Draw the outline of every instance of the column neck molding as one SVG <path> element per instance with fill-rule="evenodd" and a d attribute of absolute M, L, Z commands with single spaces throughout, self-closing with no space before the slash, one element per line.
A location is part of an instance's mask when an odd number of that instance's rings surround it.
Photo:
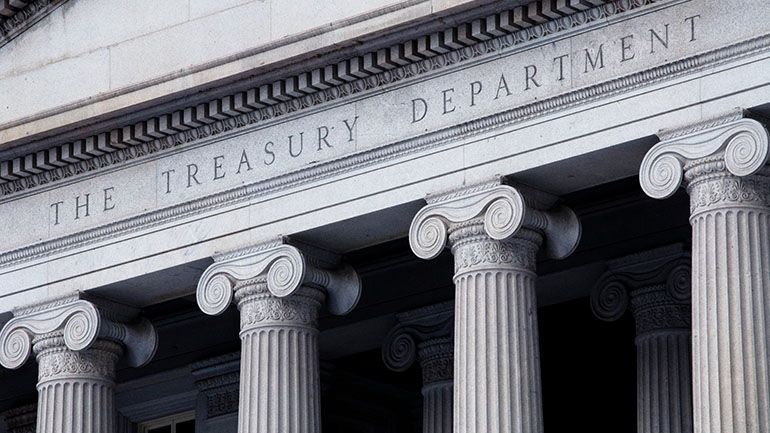
<path fill-rule="evenodd" d="M 67 346 L 62 331 L 56 331 L 33 339 L 33 347 L 38 363 L 38 387 L 49 381 L 65 379 L 86 379 L 90 381 L 98 381 L 115 382 L 115 366 L 123 352 L 122 344 L 111 340 L 98 339 L 87 350 L 73 351 Z"/>
<path fill-rule="evenodd" d="M 454 301 L 447 301 L 403 313 L 397 315 L 397 323 L 385 338 L 382 348 L 382 360 L 389 369 L 399 372 L 407 370 L 418 359 L 422 368 L 424 385 L 442 381 L 451 380 L 453 376 Z"/>
<path fill-rule="evenodd" d="M 690 308 L 691 286 L 691 256 L 679 243 L 671 246 L 654 249 L 608 262 L 608 269 L 595 286 L 591 295 L 591 306 L 595 316 L 601 320 L 614 321 L 621 317 L 627 310 L 631 310 L 635 318 L 638 336 L 667 329 L 690 329 L 691 319 Z"/>
<path fill-rule="evenodd" d="M 513 237 L 532 238 L 530 231 L 543 234 L 547 240 L 545 244 L 545 252 L 552 258 L 564 258 L 573 252 L 579 242 L 581 231 L 577 216 L 568 208 L 554 205 L 557 198 L 526 187 L 506 185 L 501 177 L 490 181 L 430 196 L 425 200 L 429 203 L 417 213 L 410 226 L 409 239 L 412 250 L 419 258 L 432 259 L 439 255 L 446 246 L 448 236 L 453 245 L 470 240 L 489 240 L 502 241 Z"/>
<path fill-rule="evenodd" d="M 725 163 L 718 157 L 712 157 L 689 163 L 685 167 L 685 179 L 687 183 L 687 190 L 690 197 L 690 207 L 691 217 L 695 217 L 702 212 L 723 208 L 747 208 L 751 207 L 765 209 L 770 206 L 770 167 L 766 165 L 750 176 L 740 177 L 734 176 L 727 168 Z"/>
<path fill-rule="evenodd" d="M 453 335 L 443 337 L 439 337 L 423 342 L 418 345 L 418 357 L 422 371 L 423 383 L 424 386 L 429 386 L 437 383 L 453 381 L 454 355 Z"/>
<path fill-rule="evenodd" d="M 248 299 L 270 296 L 281 299 L 294 295 L 314 293 L 311 289 L 326 295 L 328 309 L 334 315 L 344 315 L 351 311 L 358 302 L 361 291 L 361 283 L 357 272 L 348 265 L 342 264 L 339 257 L 310 246 L 299 247 L 288 243 L 289 239 L 279 238 L 237 252 L 215 257 L 218 261 L 205 270 L 197 287 L 197 302 L 203 312 L 210 315 L 222 314 L 229 306 L 235 296 L 240 305 Z M 308 295 L 313 298 L 320 296 L 316 293 Z"/>
<path fill-rule="evenodd" d="M 157 348 L 157 332 L 148 320 L 140 318 L 129 325 L 117 320 L 128 318 L 130 309 L 126 307 L 118 307 L 105 301 L 103 305 L 97 304 L 95 300 L 84 300 L 82 293 L 73 296 L 57 299 L 50 303 L 36 305 L 14 311 L 14 317 L 0 330 L 0 364 L 7 368 L 15 369 L 24 364 L 31 354 L 34 342 L 36 352 L 44 350 L 49 344 L 74 352 L 80 352 L 91 348 L 101 340 L 110 341 L 124 346 L 127 362 L 132 366 L 137 367 L 147 364 L 152 358 Z M 55 341 L 46 339 L 55 335 Z"/>
<path fill-rule="evenodd" d="M 235 295 L 240 313 L 240 325 L 241 333 L 250 331 L 256 328 L 276 325 L 285 326 L 297 326 L 308 327 L 312 333 L 317 333 L 317 323 L 319 312 L 326 298 L 326 293 L 324 289 L 311 286 L 301 286 L 291 296 L 277 297 L 270 292 L 266 282 L 237 286 Z"/>
<path fill-rule="evenodd" d="M 662 141 L 655 145 L 645 156 L 641 165 L 639 178 L 642 189 L 651 197 L 661 199 L 669 197 L 675 193 L 684 179 L 684 170 L 688 171 L 687 179 L 689 183 L 703 175 L 709 176 L 721 172 L 739 177 L 752 175 L 760 171 L 766 164 L 770 155 L 770 148 L 767 131 L 762 123 L 753 119 L 745 118 L 743 110 L 737 110 L 715 118 L 672 131 L 660 133 Z"/>

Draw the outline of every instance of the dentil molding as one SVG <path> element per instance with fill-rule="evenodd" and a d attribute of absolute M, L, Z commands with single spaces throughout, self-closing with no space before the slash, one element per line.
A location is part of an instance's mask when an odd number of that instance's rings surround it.
<path fill-rule="evenodd" d="M 0 163 L 0 197 L 34 186 L 50 182 L 168 148 L 193 141 L 237 127 L 266 120 L 423 73 L 509 46 L 517 45 L 600 20 L 653 3 L 656 0 L 572 0 L 559 2 L 537 0 L 527 4 L 395 45 L 223 97 L 60 145 Z M 37 0 L 34 4 L 52 2 L 57 0 Z"/>
<path fill-rule="evenodd" d="M 22 177 L 0 184 L 0 200 L 34 192 L 29 190 L 62 180 L 83 175 L 124 163 L 137 163 L 158 157 L 160 153 L 245 127 L 252 128 L 273 121 L 277 117 L 422 74 L 432 74 L 479 56 L 491 56 L 564 31 L 570 32 L 655 3 L 651 0 L 621 0 L 516 31 L 476 42 L 462 48 L 445 51 L 426 50 L 422 60 L 377 72 L 373 75 L 248 112 L 212 111 L 210 107 L 224 106 L 224 100 L 193 107 L 166 115 L 164 122 L 182 121 L 169 127 L 170 135 L 147 138 L 147 134 L 124 143 L 121 138 L 126 127 L 104 134 L 84 139 L 79 152 L 61 166 L 32 167 L 33 161 L 48 161 L 64 148 L 44 156 L 40 152 L 7 162 L 12 164 L 1 171 L 17 167 L 25 172 Z M 698 71 L 764 51 L 770 48 L 770 34 L 758 37 L 697 54 L 683 59 L 515 107 L 492 115 L 455 125 L 391 144 L 297 170 L 275 177 L 169 207 L 144 213 L 77 233 L 27 246 L 0 254 L 0 265 L 7 265 L 46 256 L 76 247 L 138 231 L 228 205 L 401 157 L 496 127 L 502 127 L 546 114 Z M 119 150 L 98 148 L 98 143 L 118 143 Z M 421 39 L 427 42 L 434 39 L 427 36 Z M 184 119 L 193 119 L 189 126 Z"/>

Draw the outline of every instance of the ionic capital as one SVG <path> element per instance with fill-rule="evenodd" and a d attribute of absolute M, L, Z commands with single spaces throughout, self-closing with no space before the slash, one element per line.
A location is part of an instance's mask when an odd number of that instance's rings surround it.
<path fill-rule="evenodd" d="M 651 148 L 642 161 L 639 177 L 642 189 L 652 198 L 663 199 L 672 196 L 682 183 L 685 165 L 704 158 L 715 157 L 722 163 L 729 173 L 739 177 L 747 176 L 756 173 L 767 163 L 770 152 L 768 133 L 763 124 L 755 120 L 743 117 L 742 111 L 735 111 L 721 117 L 667 133 L 660 134 L 662 141 Z"/>
<path fill-rule="evenodd" d="M 617 320 L 628 308 L 632 311 L 636 320 L 638 334 L 657 328 L 689 327 L 689 305 L 691 294 L 691 259 L 689 253 L 685 252 L 680 244 L 675 244 L 667 247 L 659 248 L 614 260 L 608 263 L 608 269 L 595 286 L 591 295 L 591 307 L 596 317 L 602 320 L 611 321 Z"/>
<path fill-rule="evenodd" d="M 117 313 L 84 299 L 79 294 L 57 300 L 51 303 L 42 304 L 15 311 L 14 316 L 0 331 L 0 365 L 12 369 L 18 368 L 26 362 L 32 351 L 32 340 L 37 337 L 42 337 L 55 332 L 61 332 L 64 343 L 68 349 L 77 352 L 91 348 L 99 338 L 121 343 L 125 346 L 125 354 L 129 365 L 136 367 L 143 366 L 151 360 L 157 348 L 157 332 L 149 321 L 142 318 L 135 324 L 127 325 L 118 320 L 119 316 L 128 317 L 125 312 Z"/>
<path fill-rule="evenodd" d="M 452 375 L 454 312 L 454 301 L 448 301 L 403 313 L 397 315 L 397 324 L 385 338 L 382 348 L 382 356 L 384 364 L 391 370 L 400 372 L 408 369 L 418 358 L 423 368 L 423 377 L 425 384 L 438 381 L 451 379 Z"/>
<path fill-rule="evenodd" d="M 266 282 L 267 288 L 272 295 L 279 298 L 287 297 L 295 293 L 301 286 L 306 285 L 322 288 L 327 294 L 327 308 L 334 315 L 344 315 L 351 311 L 358 302 L 361 291 L 361 283 L 358 274 L 352 267 L 344 264 L 333 269 L 327 268 L 314 256 L 293 245 L 287 244 L 285 238 L 259 245 L 254 248 L 218 258 L 219 260 L 205 270 L 199 281 L 197 289 L 197 303 L 203 312 L 210 315 L 222 314 L 232 302 L 236 284 L 252 280 Z"/>
<path fill-rule="evenodd" d="M 549 207 L 546 211 L 533 204 L 535 200 L 520 188 L 504 185 L 498 180 L 496 185 L 485 187 L 474 186 L 454 192 L 430 197 L 427 200 L 429 204 L 419 211 L 411 223 L 409 234 L 409 240 L 412 251 L 420 258 L 431 259 L 439 255 L 446 246 L 448 231 L 453 227 L 476 220 L 483 221 L 484 232 L 493 240 L 503 240 L 514 236 L 524 227 L 543 231 L 546 239 L 544 247 L 550 258 L 564 258 L 573 252 L 580 240 L 581 228 L 578 218 L 571 209 L 561 206 Z M 556 200 L 547 200 L 549 204 Z M 540 197 L 543 193 L 536 193 Z"/>

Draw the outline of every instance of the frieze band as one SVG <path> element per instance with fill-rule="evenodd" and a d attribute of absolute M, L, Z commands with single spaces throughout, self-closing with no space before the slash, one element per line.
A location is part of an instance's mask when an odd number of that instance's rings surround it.
<path fill-rule="evenodd" d="M 571 93 L 541 100 L 478 121 L 474 121 L 414 139 L 333 161 L 331 163 L 292 172 L 287 175 L 230 190 L 224 194 L 214 195 L 169 208 L 150 212 L 103 226 L 35 245 L 6 252 L 0 256 L 0 262 L 8 264 L 49 254 L 99 239 L 104 239 L 152 225 L 189 215 L 247 197 L 279 189 L 328 176 L 335 172 L 342 172 L 351 168 L 364 166 L 415 150 L 437 145 L 449 140 L 456 132 L 465 135 L 479 128 L 486 129 L 492 123 L 508 124 L 561 107 L 648 83 L 659 79 L 697 70 L 708 64 L 762 50 L 770 38 L 761 37 L 740 43 L 628 76 L 578 90 Z M 89 163 L 79 172 L 88 171 L 93 164 Z M 107 154 L 95 159 L 113 155 Z"/>

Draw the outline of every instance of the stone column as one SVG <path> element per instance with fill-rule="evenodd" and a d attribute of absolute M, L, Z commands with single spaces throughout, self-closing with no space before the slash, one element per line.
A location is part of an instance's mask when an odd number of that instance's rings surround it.
<path fill-rule="evenodd" d="M 220 314 L 225 311 L 234 297 L 240 312 L 242 349 L 241 358 L 238 432 L 243 433 L 312 433 L 321 431 L 319 365 L 317 320 L 320 308 L 324 303 L 332 314 L 345 314 L 354 308 L 360 295 L 360 278 L 350 266 L 340 266 L 339 259 L 323 251 L 304 246 L 300 249 L 281 240 L 262 244 L 252 249 L 221 257 L 202 274 L 197 293 L 198 305 L 207 314 Z"/>
<path fill-rule="evenodd" d="M 30 404 L 14 408 L 7 411 L 3 414 L 7 428 L 7 433 L 35 433 L 36 429 L 36 424 L 37 404 Z"/>
<path fill-rule="evenodd" d="M 636 324 L 637 368 L 637 432 L 642 433 L 692 433 L 691 326 L 690 296 L 691 292 L 690 255 L 684 252 L 681 245 L 673 245 L 617 259 L 608 263 L 608 270 L 595 287 L 591 296 L 591 305 L 595 315 L 602 320 L 611 321 L 617 320 L 628 308 L 633 314 Z"/>
<path fill-rule="evenodd" d="M 77 295 L 14 312 L 14 316 L 0 332 L 0 364 L 7 368 L 17 368 L 24 364 L 33 350 L 39 364 L 37 424 L 37 433 L 114 433 L 116 428 L 116 414 L 114 402 L 115 382 L 115 363 L 123 355 L 131 366 L 143 366 L 153 357 L 157 346 L 157 335 L 153 326 L 144 318 L 131 326 L 121 323 L 135 314 L 130 310 L 113 304 L 107 309 Z"/>
<path fill-rule="evenodd" d="M 453 402 L 453 349 L 454 303 L 449 301 L 402 313 L 397 316 L 398 323 L 385 339 L 382 350 L 383 362 L 393 371 L 405 371 L 414 363 L 415 359 L 419 360 L 422 371 L 423 385 L 422 390 L 423 398 L 423 433 L 451 433 L 453 420 L 452 416 Z"/>
<path fill-rule="evenodd" d="M 767 312 L 770 307 L 770 183 L 768 167 L 768 134 L 763 125 L 737 112 L 687 128 L 659 134 L 662 140 L 649 151 L 641 165 L 640 182 L 645 192 L 653 198 L 666 198 L 675 192 L 684 178 L 690 198 L 690 221 L 692 228 L 692 331 L 694 428 L 696 433 L 770 432 L 770 316 Z"/>
<path fill-rule="evenodd" d="M 413 252 L 419 257 L 427 259 L 435 257 L 444 249 L 448 237 L 455 260 L 455 304 L 454 431 L 460 433 L 543 432 L 535 283 L 536 254 L 542 243 L 549 256 L 557 258 L 566 257 L 574 250 L 580 238 L 580 225 L 574 213 L 565 207 L 555 207 L 556 198 L 530 189 L 508 186 L 497 179 L 489 183 L 471 186 L 462 190 L 427 197 L 428 205 L 418 212 L 410 228 L 409 239 Z"/>

